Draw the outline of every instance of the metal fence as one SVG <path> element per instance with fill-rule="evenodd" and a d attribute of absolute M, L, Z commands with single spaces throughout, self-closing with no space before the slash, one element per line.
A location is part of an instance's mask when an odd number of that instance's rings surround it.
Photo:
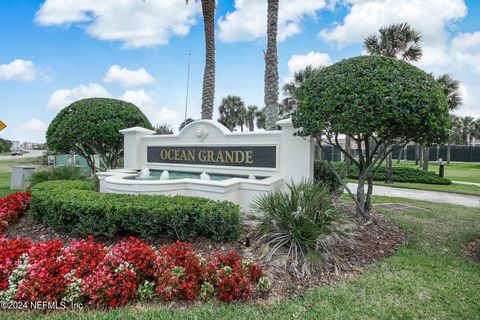
<path fill-rule="evenodd" d="M 457 162 L 480 162 L 480 146 L 451 145 L 450 148 L 450 161 Z M 321 152 L 321 157 L 319 155 L 317 146 L 317 159 L 321 158 L 322 160 L 328 159 L 335 162 L 343 160 L 343 155 L 337 148 L 329 145 L 324 146 L 325 152 Z M 401 156 L 401 160 L 415 161 L 416 155 L 416 145 L 409 145 L 401 151 L 397 149 L 392 154 L 393 159 L 398 159 L 399 155 Z M 429 148 L 429 161 L 437 161 L 440 159 L 447 160 L 447 146 L 433 146 Z M 352 149 L 352 155 L 355 156 L 358 154 L 356 149 Z"/>

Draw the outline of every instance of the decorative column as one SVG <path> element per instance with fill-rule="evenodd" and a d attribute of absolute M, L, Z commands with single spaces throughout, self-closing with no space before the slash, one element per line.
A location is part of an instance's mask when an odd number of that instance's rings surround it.
<path fill-rule="evenodd" d="M 285 119 L 277 122 L 277 125 L 281 127 L 280 163 L 282 175 L 285 177 L 285 182 L 289 183 L 293 182 L 298 183 L 303 179 L 308 180 L 314 178 L 314 163 L 315 143 L 313 138 L 294 136 L 296 130 L 292 124 L 291 119 Z"/>
<path fill-rule="evenodd" d="M 140 127 L 134 127 L 126 129 L 120 130 L 120 131 L 124 136 L 124 168 L 129 169 L 140 169 L 144 164 L 146 160 L 143 159 L 146 157 L 146 149 L 142 151 L 140 147 L 142 143 L 142 137 L 148 135 L 154 135 L 155 131 Z"/>

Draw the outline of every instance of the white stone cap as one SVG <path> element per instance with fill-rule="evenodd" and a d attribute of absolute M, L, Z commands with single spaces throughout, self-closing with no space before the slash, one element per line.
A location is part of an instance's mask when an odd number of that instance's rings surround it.
<path fill-rule="evenodd" d="M 280 126 L 292 125 L 292 121 L 291 118 L 287 118 L 287 119 L 280 120 L 275 123 Z"/>
<path fill-rule="evenodd" d="M 155 131 L 141 127 L 137 126 L 135 127 L 133 127 L 125 129 L 120 130 L 119 132 L 123 134 L 138 133 L 146 135 L 148 134 L 151 135 L 155 133 Z"/>

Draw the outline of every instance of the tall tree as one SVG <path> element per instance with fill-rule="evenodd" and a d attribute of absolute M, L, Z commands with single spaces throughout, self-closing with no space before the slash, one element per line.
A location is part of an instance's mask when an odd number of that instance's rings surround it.
<path fill-rule="evenodd" d="M 448 74 L 444 74 L 435 78 L 440 85 L 447 99 L 447 103 L 450 111 L 457 109 L 462 103 L 462 96 L 460 90 L 460 82 L 454 79 Z M 450 138 L 447 143 L 447 163 L 450 163 L 451 159 L 451 146 L 452 138 Z"/>
<path fill-rule="evenodd" d="M 422 37 L 420 33 L 412 28 L 406 23 L 397 23 L 379 29 L 379 35 L 371 35 L 364 40 L 364 47 L 370 55 L 379 55 L 401 59 L 405 61 L 418 61 L 422 55 L 422 50 L 421 45 Z M 386 159 L 385 183 L 393 183 L 393 174 L 392 153 L 389 153 Z"/>
<path fill-rule="evenodd" d="M 475 130 L 475 120 L 473 117 L 469 116 L 465 116 L 460 118 L 462 134 L 462 140 L 464 145 L 470 145 L 471 143 L 471 137 Z"/>
<path fill-rule="evenodd" d="M 299 106 L 292 116 L 293 126 L 298 129 L 296 135 L 315 138 L 319 147 L 324 148 L 323 143 L 336 147 L 357 167 L 359 172 L 356 195 L 350 190 L 338 171 L 327 158 L 327 163 L 356 204 L 358 213 L 368 219 L 372 203 L 373 177 L 388 154 L 412 141 L 427 145 L 446 141 L 450 130 L 449 112 L 445 96 L 439 85 L 431 75 L 401 60 L 379 56 L 364 56 L 347 59 L 328 67 L 306 81 L 294 92 Z M 339 135 L 350 135 L 358 149 L 358 158 L 350 156 L 339 141 Z"/>
<path fill-rule="evenodd" d="M 257 115 L 258 111 L 258 107 L 254 105 L 251 105 L 247 107 L 247 108 L 245 116 L 245 121 L 248 127 L 250 132 L 254 131 L 254 125 L 255 119 Z"/>
<path fill-rule="evenodd" d="M 265 60 L 264 91 L 265 112 L 266 130 L 276 130 L 277 128 L 276 123 L 278 119 L 278 107 L 279 85 L 278 65 L 277 44 L 278 15 L 279 7 L 279 0 L 267 0 L 267 49 L 264 56 Z"/>
<path fill-rule="evenodd" d="M 233 96 L 229 95 L 229 96 L 223 98 L 219 108 L 219 112 L 220 116 L 218 122 L 222 124 L 226 127 L 231 131 L 233 131 L 237 125 L 243 125 L 244 123 L 245 109 L 245 105 L 241 98 L 237 96 Z"/>
<path fill-rule="evenodd" d="M 206 55 L 205 56 L 205 67 L 204 71 L 202 95 L 201 118 L 204 119 L 212 119 L 213 115 L 215 91 L 215 20 L 216 0 L 201 0 L 204 25 Z M 190 0 L 186 0 L 187 5 Z"/>
<path fill-rule="evenodd" d="M 285 84 L 283 88 L 284 98 L 282 102 L 282 110 L 285 115 L 289 114 L 296 109 L 297 105 L 297 101 L 295 100 L 294 93 L 297 88 L 307 79 L 311 76 L 320 71 L 324 67 L 313 67 L 310 65 L 299 71 L 294 72 L 293 79 Z"/>
<path fill-rule="evenodd" d="M 265 111 L 265 107 L 258 111 L 257 110 L 256 117 L 256 124 L 259 129 L 266 129 L 266 122 Z"/>

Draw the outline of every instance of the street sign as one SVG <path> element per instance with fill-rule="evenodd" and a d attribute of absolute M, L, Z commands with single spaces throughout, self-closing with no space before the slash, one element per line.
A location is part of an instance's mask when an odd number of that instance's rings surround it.
<path fill-rule="evenodd" d="M 6 128 L 6 124 L 1 121 L 0 122 L 0 131 Z"/>

